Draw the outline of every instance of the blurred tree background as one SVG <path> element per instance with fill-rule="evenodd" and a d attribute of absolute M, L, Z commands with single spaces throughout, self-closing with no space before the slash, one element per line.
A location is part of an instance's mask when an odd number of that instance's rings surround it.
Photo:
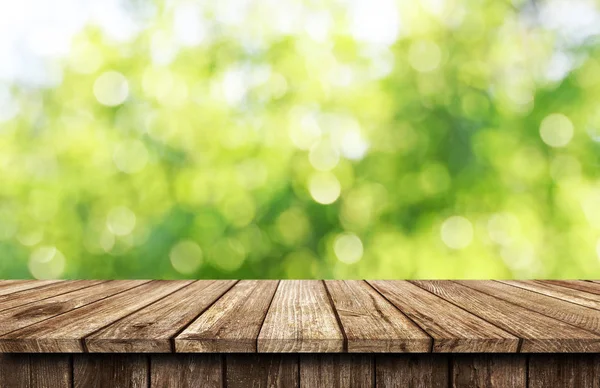
<path fill-rule="evenodd" d="M 592 0 L 409 0 L 223 0 L 214 2 L 118 0 L 28 0 L 0 3 L 0 278 L 600 278 L 600 4 Z"/>

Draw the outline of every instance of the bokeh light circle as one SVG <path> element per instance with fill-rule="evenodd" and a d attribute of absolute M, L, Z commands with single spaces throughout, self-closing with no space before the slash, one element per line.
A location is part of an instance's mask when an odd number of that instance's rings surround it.
<path fill-rule="evenodd" d="M 473 237 L 473 226 L 469 220 L 461 216 L 452 216 L 444 221 L 441 227 L 441 238 L 445 245 L 450 248 L 459 250 L 465 248 L 471 244 Z"/>
<path fill-rule="evenodd" d="M 129 86 L 126 78 L 121 73 L 114 71 L 109 71 L 101 74 L 94 83 L 93 91 L 96 98 L 100 104 L 111 107 L 120 105 L 127 99 L 129 92 Z"/>
<path fill-rule="evenodd" d="M 171 264 L 176 271 L 182 274 L 186 274 L 186 275 L 194 273 L 200 266 L 202 262 L 203 254 L 202 250 L 198 244 L 193 241 L 187 240 L 183 240 L 173 246 L 170 251 L 169 257 Z"/>
<path fill-rule="evenodd" d="M 54 246 L 41 246 L 31 253 L 28 264 L 29 269 L 32 275 L 37 279 L 53 279 L 60 278 L 63 274 L 66 262 L 64 255 Z"/>
<path fill-rule="evenodd" d="M 558 113 L 554 113 L 545 117 L 542 121 L 540 127 L 540 135 L 544 143 L 552 147 L 565 147 L 572 139 L 574 132 L 574 128 L 570 119 L 565 115 Z"/>
<path fill-rule="evenodd" d="M 338 235 L 335 239 L 334 244 L 334 251 L 338 260 L 346 264 L 353 264 L 357 262 L 362 258 L 363 254 L 363 246 L 362 242 L 359 237 L 352 233 L 346 233 Z"/>

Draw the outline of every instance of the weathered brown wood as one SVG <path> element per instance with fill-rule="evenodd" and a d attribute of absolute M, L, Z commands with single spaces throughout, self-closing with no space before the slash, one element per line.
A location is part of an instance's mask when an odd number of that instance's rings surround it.
<path fill-rule="evenodd" d="M 109 281 L 86 288 L 44 299 L 21 306 L 6 310 L 0 313 L 0 336 L 19 329 L 50 318 L 55 317 L 67 312 L 74 311 L 81 307 L 138 286 L 148 281 Z"/>
<path fill-rule="evenodd" d="M 502 283 L 525 289 L 556 298 L 568 301 L 580 305 L 597 309 L 600 309 L 600 295 L 593 294 L 551 284 L 544 281 L 504 281 L 503 279 Z"/>
<path fill-rule="evenodd" d="M 298 359 L 298 355 L 282 354 L 273 355 L 269 354 L 247 355 L 226 355 L 226 382 L 225 386 L 229 388 L 245 388 L 249 387 L 258 388 L 293 388 L 299 386 Z"/>
<path fill-rule="evenodd" d="M 448 387 L 449 378 L 448 361 L 448 357 L 440 354 L 429 354 L 425 355 L 385 355 L 377 356 L 375 361 L 376 367 L 376 386 L 383 388 L 419 388 L 423 387 L 440 388 L 444 388 Z"/>
<path fill-rule="evenodd" d="M 428 333 L 434 339 L 433 352 L 517 352 L 519 341 L 517 337 L 458 307 L 441 298 L 406 281 L 369 281 L 370 284 L 399 309 Z"/>
<path fill-rule="evenodd" d="M 278 281 L 265 280 L 265 281 L 245 280 L 239 282 L 186 328 L 182 333 L 175 338 L 176 352 L 256 352 L 258 335 L 277 287 Z"/>
<path fill-rule="evenodd" d="M 39 301 L 77 290 L 89 287 L 107 281 L 91 280 L 75 280 L 73 281 L 67 281 L 55 282 L 39 287 L 25 290 L 6 295 L 0 296 L 0 311 L 6 310 L 14 307 L 21 306 L 33 302 Z"/>
<path fill-rule="evenodd" d="M 304 355 L 300 356 L 300 387 L 305 388 L 323 387 L 340 388 L 350 387 L 357 388 L 371 388 L 374 384 L 374 356 L 370 355 L 363 355 L 356 354 L 350 355 L 345 354 L 341 355 Z"/>
<path fill-rule="evenodd" d="M 529 369 L 528 374 L 529 388 L 595 388 L 600 387 L 600 355 L 589 355 L 571 354 L 555 355 L 532 355 L 529 360 Z"/>
<path fill-rule="evenodd" d="M 364 281 L 326 281 L 326 285 L 336 309 L 346 336 L 348 352 L 427 352 L 431 350 L 432 338 L 393 306 Z"/>
<path fill-rule="evenodd" d="M 148 369 L 149 363 L 148 356 L 143 355 L 125 354 L 116 354 L 104 355 L 96 354 L 94 355 L 80 355 L 74 356 L 73 365 L 73 374 L 74 388 L 147 388 L 149 384 L 148 377 L 149 376 Z"/>
<path fill-rule="evenodd" d="M 68 355 L 18 354 L 0 354 L 0 387 L 14 388 L 69 388 L 71 381 L 71 367 Z"/>
<path fill-rule="evenodd" d="M 304 280 L 282 280 L 276 292 L 258 337 L 258 352 L 342 352 L 344 347 L 344 339 L 337 322 L 334 312 L 328 299 L 327 292 L 322 281 Z"/>
<path fill-rule="evenodd" d="M 5 352 L 83 352 L 83 338 L 121 318 L 126 316 L 191 283 L 190 281 L 151 281 L 134 288 L 54 317 L 9 333 L 0 337 L 0 351 Z"/>
<path fill-rule="evenodd" d="M 60 282 L 60 280 L 4 280 L 0 282 L 0 296 L 6 295 L 29 289 L 37 288 L 54 283 Z"/>
<path fill-rule="evenodd" d="M 544 280 L 543 283 L 550 284 L 558 286 L 572 289 L 586 292 L 594 294 L 600 295 L 600 284 L 593 282 L 578 280 Z"/>
<path fill-rule="evenodd" d="M 89 352 L 150 352 L 155 353 L 170 352 L 174 349 L 171 339 L 208 307 L 234 285 L 236 281 L 224 281 L 198 281 L 167 296 L 157 302 L 126 317 L 87 337 L 85 341 Z"/>
<path fill-rule="evenodd" d="M 171 354 L 167 355 L 151 355 L 151 388 L 194 388 L 198 387 L 207 388 L 219 388 L 223 387 L 223 372 L 222 368 L 223 364 L 222 356 L 213 354 L 192 355 L 182 354 Z"/>
<path fill-rule="evenodd" d="M 461 388 L 482 387 L 505 388 L 527 388 L 527 360 L 525 355 L 506 355 L 478 354 L 476 355 L 452 355 L 452 359 L 451 363 L 452 367 L 452 387 Z"/>
<path fill-rule="evenodd" d="M 456 282 L 495 297 L 537 312 L 569 324 L 586 329 L 600 335 L 600 311 L 575 304 L 524 289 L 493 281 L 485 281 L 470 280 Z"/>
<path fill-rule="evenodd" d="M 503 329 L 522 338 L 521 352 L 600 352 L 600 336 L 571 325 L 499 299 L 454 282 L 444 281 L 410 281 L 413 283 L 445 299 Z"/>

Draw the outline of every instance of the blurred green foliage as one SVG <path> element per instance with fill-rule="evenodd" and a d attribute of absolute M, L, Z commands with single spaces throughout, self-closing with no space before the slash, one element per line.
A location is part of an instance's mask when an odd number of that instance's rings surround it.
<path fill-rule="evenodd" d="M 28 87 L 17 82 L 5 84 L 5 94 L 19 109 L 0 123 L 0 278 L 399 278 L 600 278 L 600 109 L 600 46 L 593 36 L 581 37 L 543 13 L 545 2 L 464 0 L 397 2 L 380 0 L 368 6 L 347 2 L 227 2 L 202 5 L 172 1 L 129 4 L 143 27 L 130 39 L 114 39 L 91 23 L 73 38 L 68 55 L 59 60 L 60 81 L 50 87 Z"/>

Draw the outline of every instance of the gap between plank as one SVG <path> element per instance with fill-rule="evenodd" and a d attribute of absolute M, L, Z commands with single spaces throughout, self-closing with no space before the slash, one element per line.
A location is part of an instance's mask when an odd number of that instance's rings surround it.
<path fill-rule="evenodd" d="M 376 292 L 386 301 L 391 305 L 397 310 L 411 322 L 424 332 L 427 336 L 431 338 L 431 344 L 429 348 L 429 352 L 427 353 L 433 353 L 433 349 L 435 341 L 435 338 L 431 335 L 422 327 L 416 322 L 412 319 L 393 303 L 384 295 L 376 288 L 367 281 L 363 281 Z"/>
<path fill-rule="evenodd" d="M 516 337 L 518 341 L 517 349 L 515 353 L 519 353 L 522 345 L 523 339 L 517 334 L 509 330 L 503 328 L 476 314 L 445 298 L 434 293 L 423 287 L 421 287 L 417 284 L 409 280 L 406 280 L 410 283 L 431 294 L 436 297 L 441 299 L 449 303 L 471 315 L 472 315 L 484 321 L 500 330 L 510 334 Z"/>
<path fill-rule="evenodd" d="M 341 333 L 343 336 L 343 353 L 347 353 L 348 351 L 348 339 L 340 318 L 332 298 L 328 288 L 327 285 L 324 280 L 321 280 L 322 283 L 325 289 L 328 299 L 328 300 L 333 311 Z"/>
<path fill-rule="evenodd" d="M 214 300 L 202 310 L 197 314 L 186 324 L 182 328 L 175 332 L 169 340 L 172 353 L 176 353 L 176 349 L 175 338 L 180 334 L 192 323 L 197 319 L 214 304 L 219 300 L 235 286 L 240 280 L 236 280 L 231 286 L 224 291 Z M 216 282 L 220 280 L 215 280 L 212 282 Z"/>

